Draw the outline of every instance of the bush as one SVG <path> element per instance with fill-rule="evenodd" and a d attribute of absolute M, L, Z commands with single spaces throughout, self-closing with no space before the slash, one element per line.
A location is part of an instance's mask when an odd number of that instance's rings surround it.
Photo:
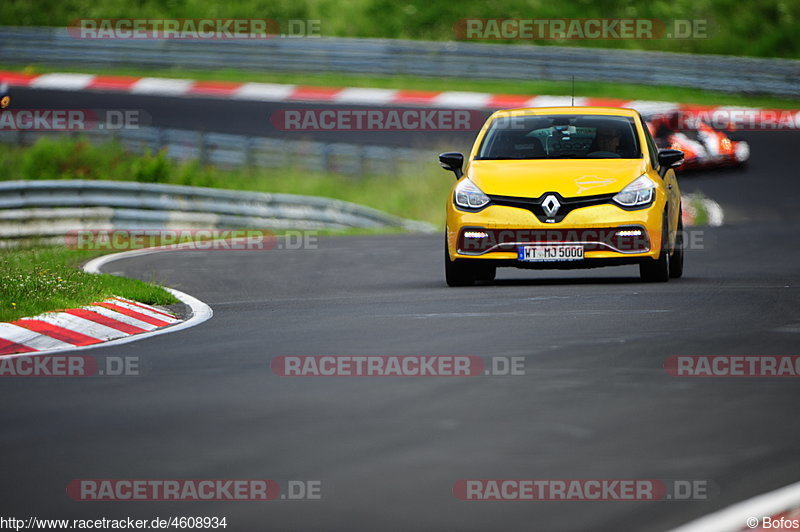
<path fill-rule="evenodd" d="M 160 183 L 169 182 L 173 171 L 173 166 L 167 157 L 164 149 L 153 155 L 148 149 L 144 154 L 136 158 L 132 162 L 130 174 L 132 179 L 139 182 Z"/>
<path fill-rule="evenodd" d="M 33 146 L 23 152 L 19 168 L 20 178 L 34 180 L 59 179 L 104 179 L 111 173 L 117 172 L 124 154 L 122 148 L 116 144 L 93 145 L 81 139 L 48 138 L 43 136 Z"/>

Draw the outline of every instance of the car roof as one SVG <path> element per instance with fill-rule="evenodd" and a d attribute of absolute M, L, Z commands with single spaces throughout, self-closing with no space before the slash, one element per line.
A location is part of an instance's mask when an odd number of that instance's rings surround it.
<path fill-rule="evenodd" d="M 629 108 L 615 107 L 574 106 L 561 106 L 559 107 L 537 107 L 521 108 L 500 110 L 493 113 L 492 117 L 513 116 L 531 116 L 555 114 L 576 114 L 587 115 L 610 116 L 623 116 L 634 117 L 638 115 L 637 111 Z"/>

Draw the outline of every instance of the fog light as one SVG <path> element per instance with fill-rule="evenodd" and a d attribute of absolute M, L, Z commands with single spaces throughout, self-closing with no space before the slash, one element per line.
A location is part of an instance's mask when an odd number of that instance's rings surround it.
<path fill-rule="evenodd" d="M 464 234 L 464 238 L 468 238 L 481 239 L 488 238 L 489 234 L 483 231 L 465 231 Z"/>

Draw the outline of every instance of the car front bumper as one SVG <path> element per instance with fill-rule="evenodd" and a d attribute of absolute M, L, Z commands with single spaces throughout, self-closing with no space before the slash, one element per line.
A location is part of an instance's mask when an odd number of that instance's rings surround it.
<path fill-rule="evenodd" d="M 528 210 L 514 207 L 491 205 L 477 212 L 460 210 L 450 202 L 447 209 L 447 241 L 450 260 L 485 261 L 497 261 L 497 265 L 530 268 L 581 268 L 617 264 L 639 263 L 644 259 L 657 259 L 660 255 L 661 231 L 665 201 L 657 199 L 649 207 L 637 210 L 625 210 L 613 204 L 604 204 L 578 209 L 571 212 L 559 223 L 542 223 Z M 518 260 L 518 249 L 524 245 L 583 245 L 584 259 L 573 261 L 525 262 Z"/>

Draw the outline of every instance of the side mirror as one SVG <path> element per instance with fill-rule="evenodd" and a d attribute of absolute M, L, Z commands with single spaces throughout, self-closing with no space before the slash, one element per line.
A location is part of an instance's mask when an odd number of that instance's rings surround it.
<path fill-rule="evenodd" d="M 457 179 L 460 179 L 463 175 L 463 167 L 464 157 L 462 153 L 456 152 L 447 152 L 439 155 L 439 161 L 441 166 L 446 170 L 454 172 Z"/>
<path fill-rule="evenodd" d="M 684 161 L 684 153 L 679 150 L 668 149 L 664 149 L 659 151 L 658 156 L 658 160 L 659 164 L 665 166 L 669 168 L 673 168 L 681 165 Z"/>

